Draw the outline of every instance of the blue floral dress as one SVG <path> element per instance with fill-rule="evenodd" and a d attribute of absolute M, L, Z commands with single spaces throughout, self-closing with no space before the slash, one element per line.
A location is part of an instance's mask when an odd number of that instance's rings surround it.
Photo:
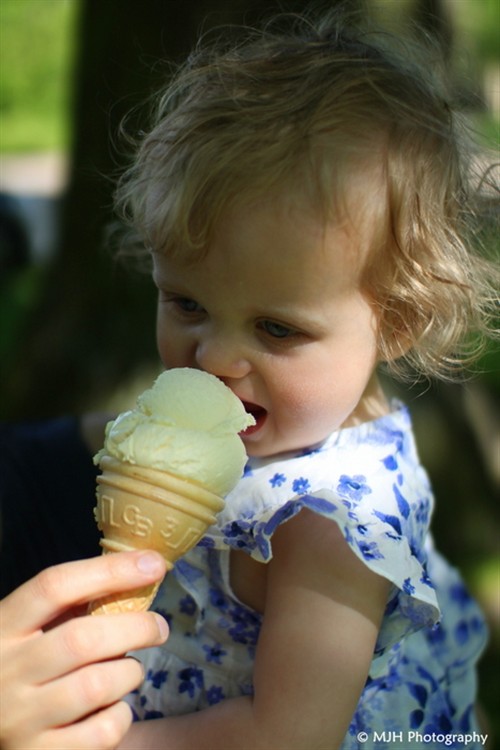
<path fill-rule="evenodd" d="M 253 660 L 263 617 L 237 599 L 229 582 L 230 549 L 242 550 L 264 564 L 272 558 L 272 538 L 276 528 L 306 507 L 338 524 L 353 552 L 372 570 L 393 583 L 369 672 L 369 676 L 341 749 L 441 747 L 461 748 L 481 748 L 474 712 L 476 686 L 475 663 L 486 642 L 486 628 L 482 615 L 457 574 L 434 550 L 428 527 L 434 501 L 426 474 L 418 460 L 408 411 L 398 403 L 390 415 L 363 425 L 337 431 L 317 450 L 266 459 L 250 458 L 241 482 L 228 497 L 225 508 L 197 547 L 180 560 L 162 585 L 153 607 L 169 621 L 171 633 L 165 646 L 135 653 L 145 665 L 146 678 L 141 688 L 128 697 L 136 719 L 142 720 L 197 711 L 233 696 L 252 694 Z M 464 736 L 472 738 L 465 746 Z"/>

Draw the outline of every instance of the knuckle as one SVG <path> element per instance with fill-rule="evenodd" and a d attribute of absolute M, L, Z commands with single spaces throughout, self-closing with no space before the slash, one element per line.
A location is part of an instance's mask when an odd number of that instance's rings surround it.
<path fill-rule="evenodd" d="M 92 708 L 103 705 L 106 701 L 110 692 L 110 680 L 105 670 L 96 668 L 89 668 L 81 671 L 79 682 L 79 692 L 84 703 L 87 707 Z"/>
<path fill-rule="evenodd" d="M 43 570 L 32 580 L 32 584 L 35 589 L 35 595 L 44 600 L 59 603 L 63 597 L 63 593 L 66 587 L 67 576 L 64 570 L 61 566 L 53 566 Z"/>
<path fill-rule="evenodd" d="M 120 702 L 101 712 L 96 718 L 93 727 L 92 747 L 101 750 L 113 750 L 119 743 L 130 726 L 132 719 L 131 711 L 126 704 Z"/>
<path fill-rule="evenodd" d="M 83 626 L 79 620 L 75 619 L 67 623 L 64 630 L 63 639 L 64 647 L 69 654 L 79 662 L 83 662 L 91 658 L 95 651 L 96 643 L 90 631 Z"/>

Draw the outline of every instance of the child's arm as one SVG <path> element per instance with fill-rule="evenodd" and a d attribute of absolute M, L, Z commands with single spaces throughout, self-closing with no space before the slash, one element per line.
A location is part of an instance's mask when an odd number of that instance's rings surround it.
<path fill-rule="evenodd" d="M 196 747 L 212 750 L 232 747 L 251 750 L 286 748 L 290 750 L 332 750 L 340 745 L 346 733 L 368 673 L 378 632 L 389 590 L 389 582 L 368 570 L 349 548 L 336 524 L 321 518 L 309 511 L 302 511 L 299 516 L 280 527 L 273 538 L 273 560 L 269 563 L 265 615 L 257 650 L 254 675 L 255 696 L 227 700 L 201 712 L 173 718 L 134 724 L 120 748 L 166 750 L 191 750 Z"/>
<path fill-rule="evenodd" d="M 114 748 L 129 728 L 131 721 L 130 708 L 120 700 L 129 690 L 134 689 L 143 677 L 140 664 L 124 655 L 129 649 L 161 644 L 165 640 L 166 630 L 152 613 L 125 614 L 106 617 L 74 617 L 91 598 L 153 582 L 162 576 L 166 568 L 161 556 L 154 554 L 155 565 L 145 572 L 136 564 L 145 557 L 138 553 L 126 553 L 63 564 L 46 570 L 18 588 L 0 603 L 1 638 L 0 643 L 0 745 L 3 750 L 87 750 Z"/>

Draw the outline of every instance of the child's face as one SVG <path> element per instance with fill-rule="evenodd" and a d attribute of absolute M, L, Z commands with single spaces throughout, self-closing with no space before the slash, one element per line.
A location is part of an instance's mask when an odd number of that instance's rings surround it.
<path fill-rule="evenodd" d="M 242 435 L 249 455 L 265 456 L 316 445 L 342 424 L 365 418 L 368 396 L 377 359 L 375 314 L 359 289 L 361 259 L 367 239 L 353 230 L 325 223 L 303 208 L 286 201 L 272 200 L 227 212 L 220 221 L 206 258 L 192 265 L 154 253 L 154 280 L 160 291 L 157 334 L 159 350 L 165 367 L 195 367 L 214 374 L 226 383 L 255 417 L 258 423 Z"/>

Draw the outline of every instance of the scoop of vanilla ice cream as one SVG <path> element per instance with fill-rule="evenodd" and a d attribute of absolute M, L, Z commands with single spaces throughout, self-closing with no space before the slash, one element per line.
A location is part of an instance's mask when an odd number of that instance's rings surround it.
<path fill-rule="evenodd" d="M 246 460 L 246 451 L 238 434 L 256 421 L 246 412 L 240 400 L 215 376 L 190 368 L 178 368 L 163 372 L 151 387 L 138 397 L 135 409 L 123 413 L 106 426 L 104 446 L 94 458 L 96 465 L 103 455 L 110 455 L 121 461 L 164 471 L 199 485 L 220 496 L 226 495 L 241 477 Z"/>

